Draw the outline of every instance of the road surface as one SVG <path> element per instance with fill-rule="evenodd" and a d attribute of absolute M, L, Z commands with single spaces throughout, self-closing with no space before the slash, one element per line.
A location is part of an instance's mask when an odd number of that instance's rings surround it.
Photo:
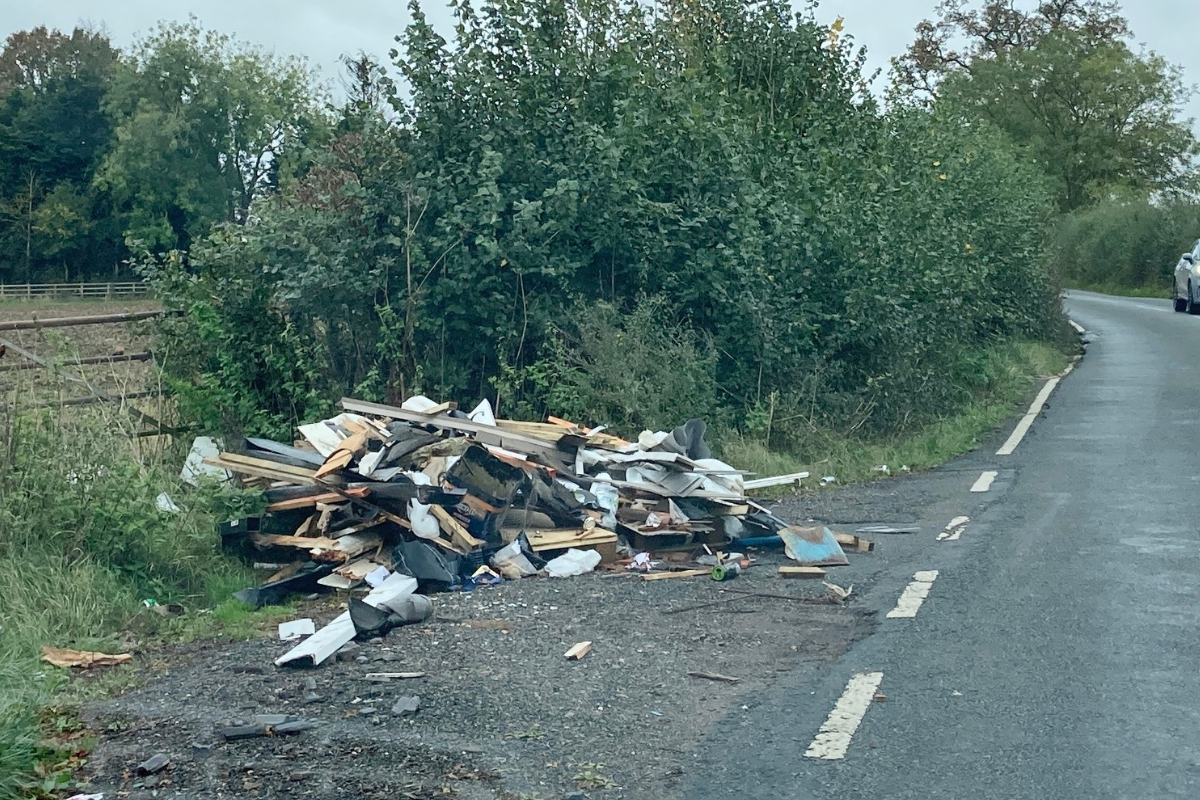
<path fill-rule="evenodd" d="M 1200 426 L 1200 319 L 1172 312 L 1169 302 L 1073 293 L 1066 307 L 1091 340 L 1086 356 L 1059 386 L 1012 455 L 997 457 L 995 443 L 929 478 L 938 496 L 923 514 L 923 533 L 887 539 L 893 553 L 866 601 L 878 611 L 878 631 L 848 652 L 833 669 L 799 669 L 768 693 L 729 715 L 696 754 L 683 797 L 765 799 L 1088 800 L 1200 797 Z M 906 611 L 918 602 L 914 616 L 887 617 L 919 571 L 926 586 L 908 590 Z M 971 518 L 959 536 L 938 541 L 935 534 L 957 514 Z M 971 491 L 985 471 L 997 474 L 987 491 Z"/>

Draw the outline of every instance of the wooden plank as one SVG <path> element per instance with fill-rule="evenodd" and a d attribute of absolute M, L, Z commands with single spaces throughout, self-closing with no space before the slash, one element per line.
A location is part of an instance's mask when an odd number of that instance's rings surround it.
<path fill-rule="evenodd" d="M 274 469 L 227 461 L 220 456 L 204 458 L 203 463 L 219 467 L 226 470 L 265 479 L 312 485 L 317 485 L 318 481 L 299 477 L 283 472 Z"/>
<path fill-rule="evenodd" d="M 589 641 L 583 641 L 574 645 L 564 653 L 564 657 L 568 660 L 579 661 L 590 652 L 592 643 Z"/>
<path fill-rule="evenodd" d="M 339 472 L 349 466 L 353 459 L 354 455 L 352 451 L 344 449 L 339 449 L 329 456 L 320 468 L 314 472 L 313 477 L 316 479 L 321 479 L 329 475 Z M 364 435 L 360 433 L 354 435 L 361 438 Z"/>
<path fill-rule="evenodd" d="M 496 423 L 498 427 L 556 443 L 562 439 L 570 432 L 555 424 L 518 421 L 513 420 L 497 419 Z"/>
<path fill-rule="evenodd" d="M 149 319 L 162 316 L 167 312 L 159 311 L 146 311 L 101 315 L 66 317 L 60 317 L 41 319 L 35 317 L 28 320 L 16 320 L 0 322 L 0 331 L 9 331 L 31 329 L 66 327 L 125 322 Z"/>
<path fill-rule="evenodd" d="M 429 417 L 436 416 L 447 412 L 451 410 L 456 410 L 458 406 L 457 402 L 453 401 L 448 401 L 436 405 L 419 413 Z"/>
<path fill-rule="evenodd" d="M 346 490 L 343 494 L 330 492 L 268 503 L 266 507 L 266 512 L 284 511 L 312 507 L 319 503 L 336 503 L 348 496 L 354 498 L 362 498 L 370 495 L 370 489 L 366 487 L 357 487 Z"/>
<path fill-rule="evenodd" d="M 450 534 L 451 540 L 457 547 L 465 547 L 468 552 L 483 546 L 487 543 L 476 538 L 442 506 L 435 504 L 430 506 L 431 512 L 438 519 L 441 529 Z"/>
<path fill-rule="evenodd" d="M 370 558 L 360 558 L 343 566 L 336 568 L 333 573 L 354 579 L 365 579 L 366 576 L 380 567 L 381 565 Z"/>
<path fill-rule="evenodd" d="M 826 575 L 826 571 L 820 567 L 798 566 L 780 566 L 778 572 L 779 576 L 784 578 L 805 579 L 818 579 L 822 578 Z"/>
<path fill-rule="evenodd" d="M 335 540 L 333 548 L 314 548 L 311 552 L 313 559 L 317 561 L 335 562 L 345 562 L 381 545 L 382 541 L 378 534 L 373 533 L 353 534 L 341 537 Z"/>
<path fill-rule="evenodd" d="M 306 562 L 302 561 L 296 561 L 278 570 L 268 577 L 264 582 L 268 584 L 288 578 L 297 574 Z"/>
<path fill-rule="evenodd" d="M 224 462 L 234 464 L 240 464 L 295 477 L 312 481 L 315 477 L 315 469 L 294 466 L 264 459 L 231 452 L 222 452 L 218 457 Z"/>
<path fill-rule="evenodd" d="M 669 572 L 664 572 L 644 574 L 641 576 L 644 581 L 654 581 L 681 578 L 689 578 L 705 576 L 711 576 L 711 569 L 692 569 L 683 571 Z"/>
<path fill-rule="evenodd" d="M 309 550 L 317 548 L 331 548 L 337 545 L 337 541 L 331 538 L 321 537 L 297 536 L 280 534 L 260 534 L 252 534 L 252 541 L 258 546 L 277 546 L 294 547 Z"/>
<path fill-rule="evenodd" d="M 345 468 L 352 462 L 353 458 L 366 448 L 367 432 L 361 428 L 359 431 L 342 440 L 320 468 L 314 473 L 313 477 L 319 479 Z"/>
<path fill-rule="evenodd" d="M 619 539 L 615 533 L 601 528 L 595 528 L 589 531 L 581 529 L 569 528 L 570 529 L 532 530 L 528 529 L 524 531 L 532 549 L 536 552 L 573 547 L 586 548 L 607 543 L 614 543 Z M 506 534 L 514 529 L 505 528 L 502 533 Z M 518 534 L 521 530 L 515 529 Z"/>
<path fill-rule="evenodd" d="M 542 454 L 556 463 L 566 464 L 570 456 L 544 440 L 475 421 L 447 417 L 429 418 L 420 413 L 407 411 L 401 408 L 346 398 L 342 398 L 341 405 L 347 412 L 374 415 L 473 434 L 478 441 L 516 451 Z"/>
<path fill-rule="evenodd" d="M 849 548 L 856 552 L 869 552 L 874 550 L 874 542 L 852 534 L 835 533 L 835 537 L 843 549 Z"/>

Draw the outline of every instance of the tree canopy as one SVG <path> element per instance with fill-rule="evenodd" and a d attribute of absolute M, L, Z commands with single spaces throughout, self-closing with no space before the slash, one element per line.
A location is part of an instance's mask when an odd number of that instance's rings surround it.
<path fill-rule="evenodd" d="M 100 107 L 120 55 L 102 34 L 79 28 L 68 34 L 40 28 L 10 35 L 0 55 L 0 275 L 26 280 L 48 270 L 64 277 L 80 274 L 70 266 L 89 261 L 99 269 L 111 272 L 122 253 L 113 240 L 118 236 L 105 195 L 91 185 L 95 171 L 111 138 L 111 125 Z"/>
<path fill-rule="evenodd" d="M 429 25 L 418 4 L 393 56 L 397 90 L 367 86 L 307 175 L 258 205 L 246 226 L 227 226 L 180 258 L 153 261 L 148 268 L 165 299 L 191 313 L 170 321 L 174 386 L 190 411 L 212 427 L 283 431 L 293 419 L 322 413 L 340 392 L 392 399 L 417 390 L 444 397 L 491 396 L 512 413 L 570 412 L 589 420 L 663 425 L 683 410 L 739 425 L 771 408 L 790 418 L 882 431 L 903 429 L 958 407 L 972 395 L 968 354 L 997 337 L 1044 334 L 1053 329 L 1056 305 L 1039 263 L 1041 239 L 1050 216 L 1043 181 L 1000 136 L 951 114 L 904 107 L 885 113 L 859 93 L 858 57 L 828 29 L 780 1 L 680 0 L 653 9 L 609 0 L 490 0 L 477 6 L 459 2 L 456 35 L 448 42 Z M 622 362 L 639 390 L 630 402 L 675 413 L 637 417 L 593 377 Z M 353 74 L 370 83 L 373 69 L 359 62 Z M 687 370 L 669 382 L 653 374 Z M 389 113 L 368 110 L 385 97 Z M 648 397 L 668 383 L 678 391 Z"/>
<path fill-rule="evenodd" d="M 288 157 L 323 125 L 312 78 L 302 61 L 273 55 L 202 28 L 193 21 L 163 25 L 122 62 L 103 106 L 115 129 L 115 140 L 99 171 L 96 181 L 118 201 L 129 236 L 152 246 L 187 248 L 193 238 L 204 236 L 215 222 L 246 222 L 253 201 L 278 188 L 281 171 L 289 168 Z"/>
<path fill-rule="evenodd" d="M 1052 0 L 1025 12 L 1005 0 L 987 0 L 977 7 L 966 0 L 947 0 L 939 6 L 937 21 L 922 22 L 909 52 L 895 61 L 897 84 L 905 90 L 936 98 L 939 104 L 985 120 L 1001 129 L 1054 181 L 1059 208 L 1068 212 L 1118 192 L 1146 197 L 1154 193 L 1186 193 L 1195 189 L 1193 160 L 1200 151 L 1189 123 L 1180 118 L 1181 105 L 1189 96 L 1178 69 L 1153 52 L 1136 53 L 1130 46 L 1130 29 L 1115 3 L 1092 0 Z"/>
<path fill-rule="evenodd" d="M 102 33 L 78 27 L 69 34 L 43 28 L 11 34 L 0 53 L 0 281 L 97 279 L 128 271 L 126 237 L 153 249 L 186 248 L 220 222 L 246 223 L 254 201 L 276 191 L 290 176 L 302 172 L 329 128 L 323 93 L 301 59 L 279 57 L 202 28 L 195 22 L 163 25 L 124 55 Z"/>

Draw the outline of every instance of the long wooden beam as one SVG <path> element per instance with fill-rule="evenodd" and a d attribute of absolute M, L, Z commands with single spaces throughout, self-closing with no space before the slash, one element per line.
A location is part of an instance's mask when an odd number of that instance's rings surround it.
<path fill-rule="evenodd" d="M 90 365 L 142 361 L 148 361 L 153 359 L 152 353 L 147 352 L 139 353 L 90 357 L 75 359 L 64 362 L 62 366 Z M 0 364 L 0 372 L 27 370 L 43 368 L 49 368 L 48 364 L 33 362 L 28 363 Z"/>
<path fill-rule="evenodd" d="M 160 317 L 169 312 L 159 311 L 144 311 L 113 314 L 54 318 L 6 321 L 0 322 L 0 331 L 68 327 L 84 325 L 104 324 L 135 321 Z"/>

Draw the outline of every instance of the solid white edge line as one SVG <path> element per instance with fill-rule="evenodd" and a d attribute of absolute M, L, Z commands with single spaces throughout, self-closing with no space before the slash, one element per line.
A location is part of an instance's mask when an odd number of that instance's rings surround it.
<path fill-rule="evenodd" d="M 1009 438 L 995 454 L 999 456 L 1011 455 L 1024 437 L 1047 401 L 1051 393 L 1060 381 L 1062 376 L 1057 376 L 1047 381 L 1035 399 L 1029 410 L 1018 423 Z"/>
<path fill-rule="evenodd" d="M 883 672 L 856 673 L 848 683 L 842 695 L 805 753 L 805 757 L 829 760 L 837 760 L 844 757 L 853 737 L 873 699 L 883 677 Z"/>
<path fill-rule="evenodd" d="M 975 482 L 969 490 L 973 493 L 978 493 L 987 492 L 998 475 L 998 471 L 983 471 L 980 476 Z"/>
<path fill-rule="evenodd" d="M 887 613 L 886 618 L 915 618 L 923 603 L 930 593 L 934 581 L 938 574 L 938 570 L 929 570 L 915 573 L 912 581 L 905 588 L 900 596 L 894 609 Z"/>

